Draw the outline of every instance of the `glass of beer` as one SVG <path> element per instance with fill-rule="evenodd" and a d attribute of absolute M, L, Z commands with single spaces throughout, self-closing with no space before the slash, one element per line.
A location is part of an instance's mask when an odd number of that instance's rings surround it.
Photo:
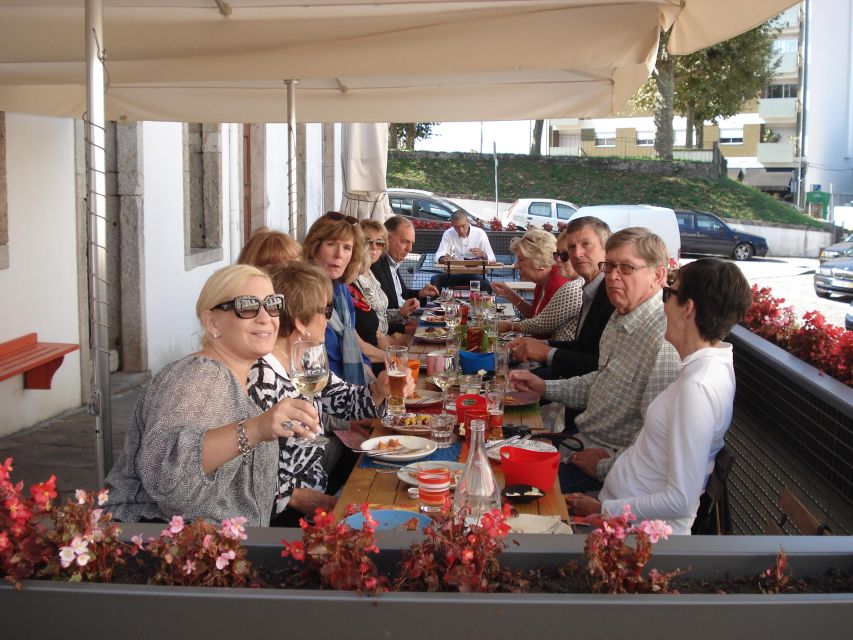
<path fill-rule="evenodd" d="M 407 374 L 410 370 L 408 364 L 408 347 L 395 345 L 386 347 L 385 356 L 386 371 L 388 375 L 390 388 L 390 396 L 387 401 L 387 412 L 391 415 L 402 415 L 405 411 L 404 388 Z"/>
<path fill-rule="evenodd" d="M 502 433 L 502 424 L 504 411 L 506 388 L 504 383 L 497 380 L 486 384 L 486 389 L 483 395 L 485 396 L 487 406 L 489 431 L 490 437 L 495 437 L 500 438 Z"/>

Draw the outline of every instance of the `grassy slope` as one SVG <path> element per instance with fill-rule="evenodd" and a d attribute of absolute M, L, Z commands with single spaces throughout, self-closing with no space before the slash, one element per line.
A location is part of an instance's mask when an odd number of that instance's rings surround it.
<path fill-rule="evenodd" d="M 541 197 L 567 200 L 579 205 L 630 203 L 640 203 L 679 208 L 691 208 L 707 210 L 727 218 L 817 226 L 822 226 L 820 222 L 801 214 L 794 208 L 754 189 L 727 178 L 717 181 L 711 181 L 678 177 L 653 177 L 637 174 L 530 158 L 524 155 L 499 156 L 499 197 L 508 201 L 524 197 Z M 388 164 L 388 186 L 423 189 L 446 195 L 487 199 L 494 198 L 493 160 L 490 156 L 460 158 L 416 157 L 403 153 L 390 153 Z"/>

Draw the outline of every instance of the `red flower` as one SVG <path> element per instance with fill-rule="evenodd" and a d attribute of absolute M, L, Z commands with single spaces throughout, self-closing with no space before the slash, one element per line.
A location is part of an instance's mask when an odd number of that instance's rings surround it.
<path fill-rule="evenodd" d="M 49 508 L 51 500 L 57 497 L 56 486 L 56 478 L 54 474 L 47 481 L 31 486 L 29 490 L 32 498 L 43 511 Z"/>

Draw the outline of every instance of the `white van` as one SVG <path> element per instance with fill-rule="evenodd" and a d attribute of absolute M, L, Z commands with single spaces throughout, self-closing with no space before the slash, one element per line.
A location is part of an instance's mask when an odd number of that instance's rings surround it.
<path fill-rule="evenodd" d="M 677 260 L 680 255 L 681 241 L 679 228 L 675 212 L 669 208 L 646 205 L 599 205 L 581 207 L 571 216 L 571 220 L 585 216 L 592 216 L 600 219 L 607 223 L 613 232 L 629 227 L 644 227 L 660 236 L 664 241 L 670 253 L 670 257 Z"/>

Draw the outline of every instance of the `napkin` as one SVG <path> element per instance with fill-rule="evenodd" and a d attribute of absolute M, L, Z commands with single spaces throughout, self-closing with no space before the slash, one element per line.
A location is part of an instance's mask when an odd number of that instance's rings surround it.
<path fill-rule="evenodd" d="M 511 527 L 511 533 L 552 534 L 572 534 L 572 528 L 562 522 L 559 516 L 555 515 L 551 516 L 546 516 L 526 514 L 520 514 L 520 515 L 507 519 L 505 523 Z"/>

